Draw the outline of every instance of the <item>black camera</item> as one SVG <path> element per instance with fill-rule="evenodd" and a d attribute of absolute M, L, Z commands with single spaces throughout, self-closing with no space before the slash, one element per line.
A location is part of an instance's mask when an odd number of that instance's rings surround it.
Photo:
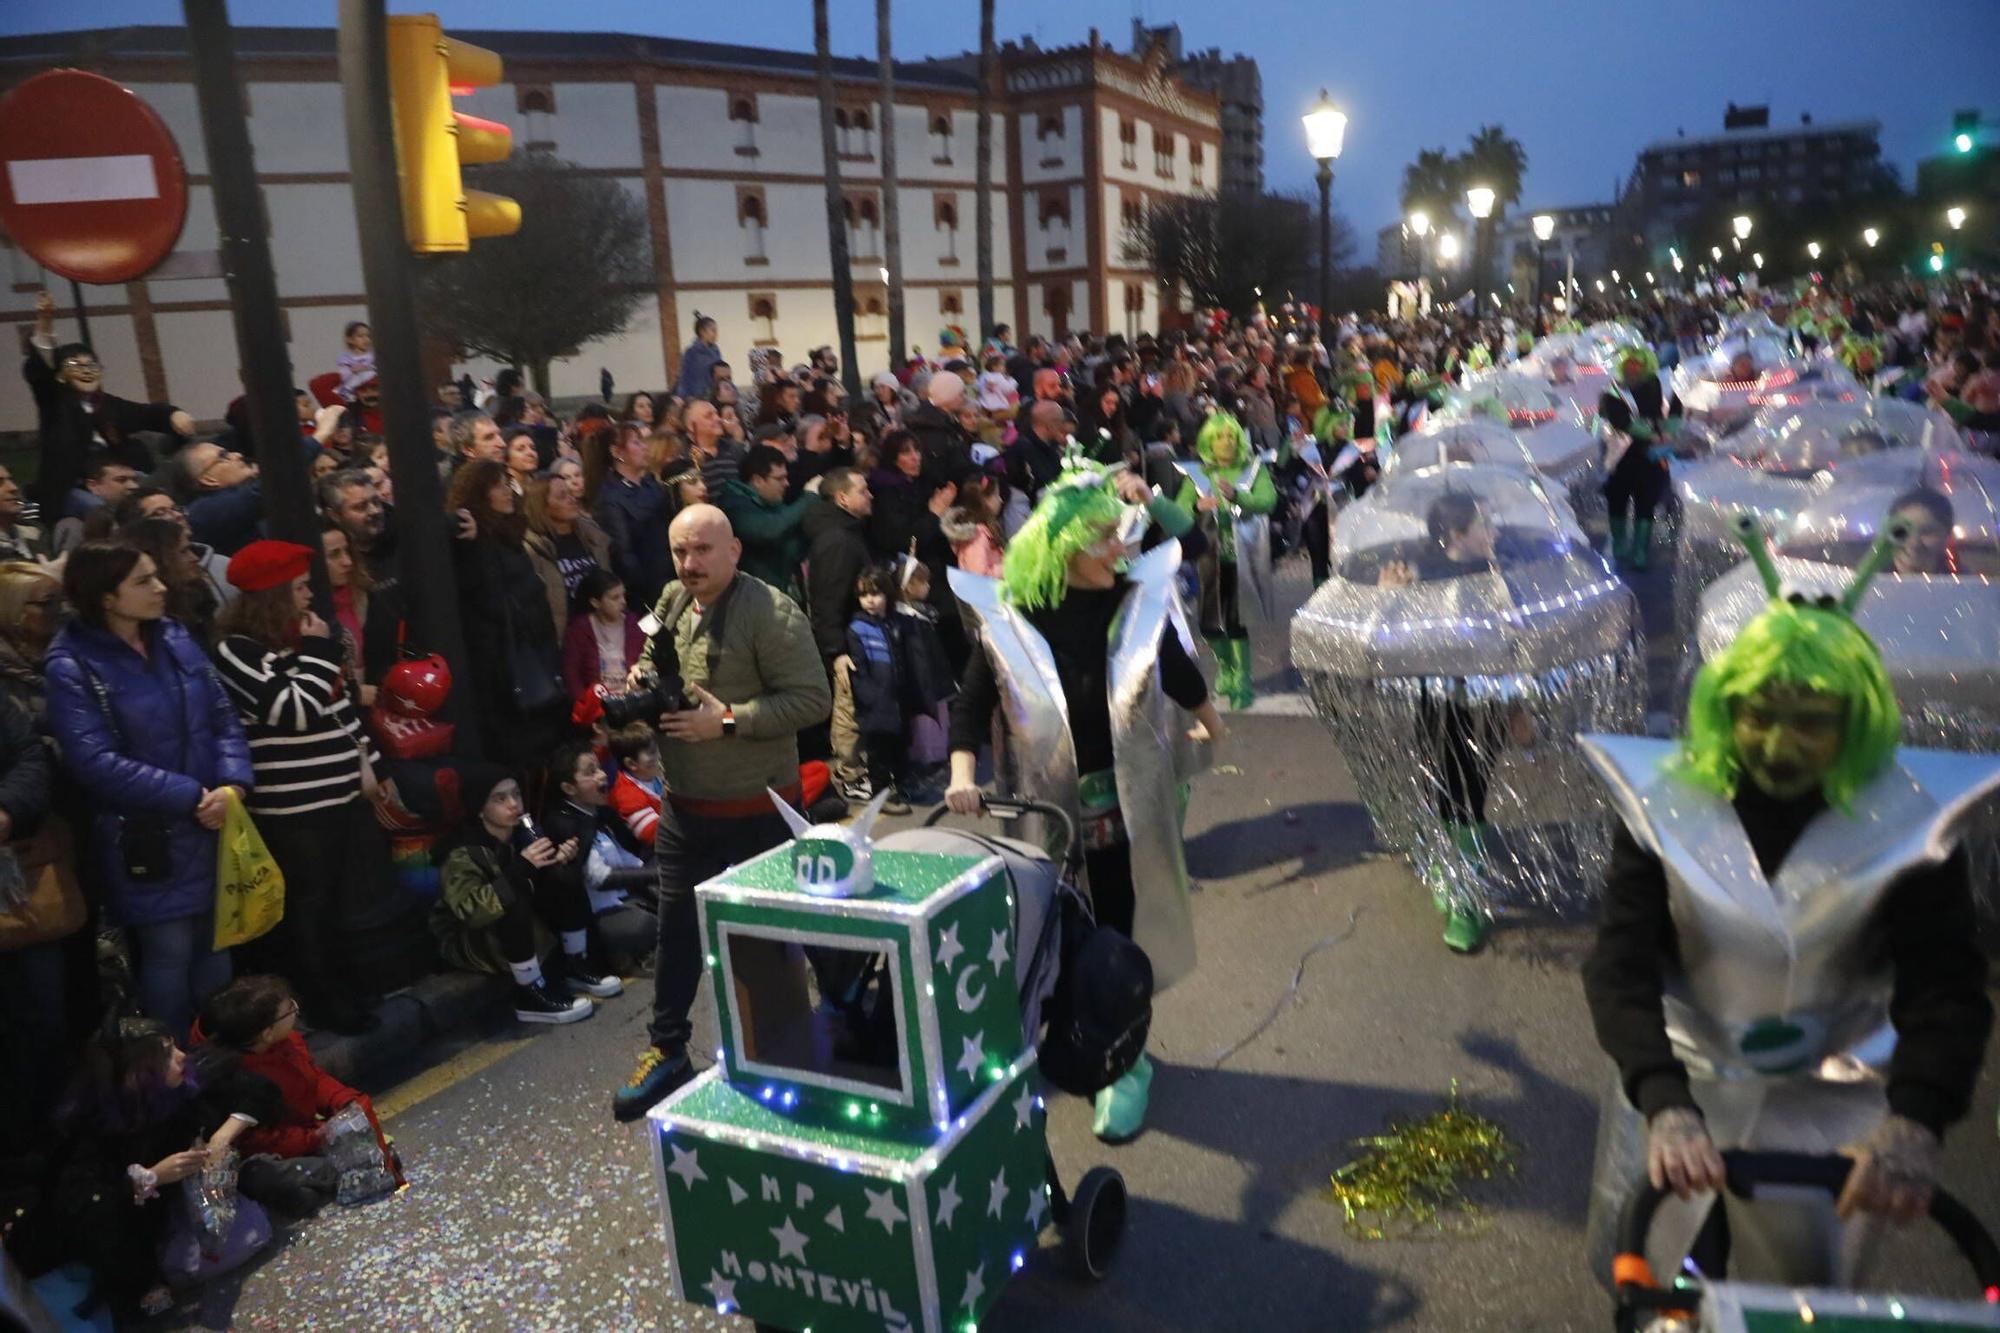
<path fill-rule="evenodd" d="M 635 721 L 656 725 L 659 717 L 665 713 L 686 711 L 691 707 L 686 695 L 682 678 L 677 671 L 663 678 L 653 670 L 643 674 L 636 685 L 624 694 L 614 695 L 607 694 L 602 697 L 603 715 L 606 724 L 613 730 L 621 729 Z"/>

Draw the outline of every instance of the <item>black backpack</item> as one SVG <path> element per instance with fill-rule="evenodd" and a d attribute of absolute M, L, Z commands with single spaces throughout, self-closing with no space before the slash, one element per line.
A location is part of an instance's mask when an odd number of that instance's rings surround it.
<path fill-rule="evenodd" d="M 1062 893 L 1061 972 L 1054 992 L 1042 1010 L 1047 1029 L 1039 1048 L 1039 1068 L 1052 1085 L 1075 1096 L 1089 1097 L 1128 1074 L 1143 1052 L 1150 1024 L 1153 975 L 1149 957 L 1129 937 L 1111 928 L 1098 926 L 1075 894 Z"/>

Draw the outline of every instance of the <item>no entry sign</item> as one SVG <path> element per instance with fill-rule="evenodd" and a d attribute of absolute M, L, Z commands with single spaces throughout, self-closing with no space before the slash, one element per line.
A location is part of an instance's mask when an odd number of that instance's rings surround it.
<path fill-rule="evenodd" d="M 171 133 L 152 108 L 124 86 L 98 75 L 76 70 L 56 70 L 33 76 L 0 99 L 0 223 L 19 247 L 52 271 L 85 284 L 118 284 L 144 275 L 172 250 L 182 230 L 188 202 L 185 168 Z"/>

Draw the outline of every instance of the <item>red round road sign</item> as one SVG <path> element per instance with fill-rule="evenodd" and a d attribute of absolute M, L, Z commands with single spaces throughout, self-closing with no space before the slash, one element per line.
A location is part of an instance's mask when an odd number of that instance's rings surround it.
<path fill-rule="evenodd" d="M 174 137 L 154 110 L 131 91 L 106 77 L 78 70 L 53 70 L 29 78 L 0 99 L 0 222 L 17 245 L 44 266 L 65 277 L 91 284 L 123 283 L 144 275 L 172 250 L 182 230 L 187 208 L 187 175 Z"/>

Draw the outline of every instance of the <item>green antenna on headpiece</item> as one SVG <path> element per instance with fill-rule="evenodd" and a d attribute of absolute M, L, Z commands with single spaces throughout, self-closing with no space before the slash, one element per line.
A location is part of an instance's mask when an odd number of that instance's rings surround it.
<path fill-rule="evenodd" d="M 1753 515 L 1743 513 L 1732 522 L 1733 533 L 1743 545 L 1757 567 L 1768 596 L 1775 599 L 1780 596 L 1781 579 L 1769 550 L 1762 527 Z"/>
<path fill-rule="evenodd" d="M 1907 520 L 1897 519 L 1888 523 L 1872 544 L 1840 600 L 1841 610 L 1851 617 L 1872 581 L 1889 562 L 1895 548 L 1907 542 L 1912 535 L 1913 527 Z"/>

